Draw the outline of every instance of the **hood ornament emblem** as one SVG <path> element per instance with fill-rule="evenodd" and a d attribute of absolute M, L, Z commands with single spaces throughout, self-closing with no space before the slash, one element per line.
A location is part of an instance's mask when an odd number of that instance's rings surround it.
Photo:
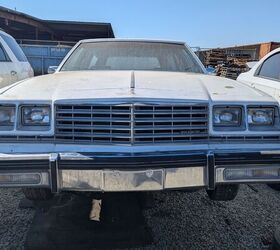
<path fill-rule="evenodd" d="M 135 91 L 134 93 L 135 89 L 135 75 L 133 70 L 131 73 L 130 89 L 131 94 L 135 94 Z"/>

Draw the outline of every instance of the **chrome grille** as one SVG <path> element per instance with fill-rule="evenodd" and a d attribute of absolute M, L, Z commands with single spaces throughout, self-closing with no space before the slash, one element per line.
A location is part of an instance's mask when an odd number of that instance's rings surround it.
<path fill-rule="evenodd" d="M 56 134 L 55 132 L 56 139 L 62 140 L 81 141 L 86 141 L 94 143 L 131 143 L 131 106 L 127 105 L 113 105 L 115 106 L 107 105 L 57 105 L 56 108 Z"/>
<path fill-rule="evenodd" d="M 55 134 L 56 140 L 63 141 L 98 143 L 127 144 L 167 143 L 204 141 L 208 139 L 208 106 L 200 104 L 194 105 L 185 104 L 163 105 L 130 104 L 110 105 L 76 105 L 64 104 L 62 105 L 56 105 L 56 130 Z"/>
<path fill-rule="evenodd" d="M 208 135 L 208 111 L 207 106 L 203 105 L 192 106 L 186 105 L 161 105 L 157 106 L 153 105 L 136 105 L 134 108 L 134 143 L 150 143 L 173 142 L 183 142 L 203 140 L 207 139 Z"/>

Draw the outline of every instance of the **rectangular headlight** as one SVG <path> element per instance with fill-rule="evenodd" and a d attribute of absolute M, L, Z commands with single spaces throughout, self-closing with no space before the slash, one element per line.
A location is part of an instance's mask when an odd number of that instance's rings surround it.
<path fill-rule="evenodd" d="M 274 124 L 275 109 L 273 108 L 267 107 L 269 108 L 248 108 L 248 116 L 247 118 L 249 126 L 252 125 L 269 126 L 273 126 Z"/>
<path fill-rule="evenodd" d="M 8 106 L 2 105 L 4 106 L 0 106 L 0 127 L 13 127 L 15 122 L 15 106 Z"/>
<path fill-rule="evenodd" d="M 241 126 L 242 112 L 242 108 L 240 107 L 214 107 L 213 112 L 213 125 L 219 127 L 226 127 L 231 126 L 236 127 Z"/>
<path fill-rule="evenodd" d="M 51 115 L 50 106 L 41 106 L 37 105 L 39 106 L 22 106 L 21 109 L 22 125 L 25 126 L 49 126 L 50 124 L 50 117 Z"/>

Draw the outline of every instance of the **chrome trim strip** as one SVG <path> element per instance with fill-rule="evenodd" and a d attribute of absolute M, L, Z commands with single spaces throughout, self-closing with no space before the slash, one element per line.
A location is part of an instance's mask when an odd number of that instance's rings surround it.
<path fill-rule="evenodd" d="M 49 160 L 50 158 L 50 154 L 17 154 L 8 154 L 0 153 L 0 161 L 4 161 L 25 160 Z"/>
<path fill-rule="evenodd" d="M 280 150 L 270 150 L 268 151 L 261 151 L 260 153 L 263 155 L 279 155 L 280 154 Z"/>

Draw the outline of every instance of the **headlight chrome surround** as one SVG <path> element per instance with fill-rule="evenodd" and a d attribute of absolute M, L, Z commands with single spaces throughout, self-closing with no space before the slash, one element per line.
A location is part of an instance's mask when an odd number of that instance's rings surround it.
<path fill-rule="evenodd" d="M 213 109 L 213 126 L 216 127 L 241 127 L 242 123 L 243 123 L 242 119 L 243 115 L 243 110 L 241 106 L 214 106 Z"/>
<path fill-rule="evenodd" d="M 49 127 L 51 123 L 51 107 L 48 105 L 24 105 L 20 106 L 20 115 L 21 113 L 20 125 L 24 127 L 36 126 L 37 127 Z"/>
<path fill-rule="evenodd" d="M 255 107 L 248 107 L 247 110 L 247 120 L 249 127 L 256 126 L 274 126 L 275 122 L 275 111 L 276 113 L 275 107 L 259 107 L 261 108 Z"/>

